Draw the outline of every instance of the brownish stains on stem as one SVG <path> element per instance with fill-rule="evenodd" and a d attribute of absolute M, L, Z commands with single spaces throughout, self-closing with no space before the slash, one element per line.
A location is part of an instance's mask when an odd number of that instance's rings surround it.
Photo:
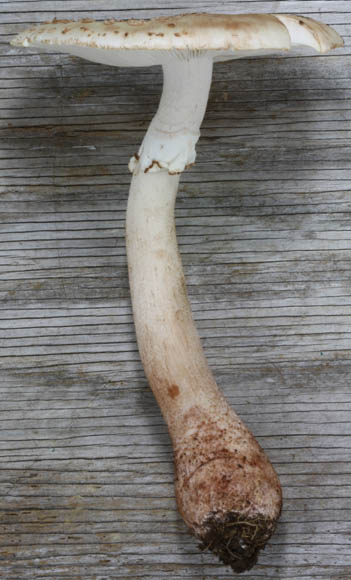
<path fill-rule="evenodd" d="M 179 388 L 177 385 L 173 384 L 169 387 L 168 388 L 168 393 L 172 400 L 176 399 L 179 396 L 180 392 Z"/>
<path fill-rule="evenodd" d="M 225 547 L 233 535 L 231 551 L 238 553 L 243 562 L 239 565 L 246 569 L 252 566 L 256 560 L 257 554 L 273 532 L 275 523 L 279 517 L 282 503 L 281 488 L 277 475 L 265 454 L 251 433 L 231 409 L 222 405 L 211 414 L 198 407 L 192 407 L 184 417 L 175 446 L 176 490 L 179 509 L 191 532 L 223 560 L 228 557 Z M 241 521 L 251 522 L 260 520 L 260 531 L 244 546 L 231 531 L 230 539 L 222 528 L 224 523 Z M 241 527 L 240 535 L 246 534 L 250 524 Z"/>
<path fill-rule="evenodd" d="M 157 160 L 153 160 L 151 164 L 144 170 L 144 173 L 146 173 L 152 169 L 155 164 L 158 168 L 162 169 L 160 164 Z"/>

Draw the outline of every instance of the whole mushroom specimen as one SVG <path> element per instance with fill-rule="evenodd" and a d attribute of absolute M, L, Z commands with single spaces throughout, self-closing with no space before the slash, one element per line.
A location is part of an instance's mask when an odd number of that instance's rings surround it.
<path fill-rule="evenodd" d="M 160 103 L 139 150 L 131 159 L 129 167 L 133 174 L 128 205 L 126 239 L 131 293 L 138 344 L 147 378 L 167 423 L 174 448 L 176 497 L 179 509 L 190 530 L 202 543 L 202 547 L 210 549 L 237 572 L 250 569 L 273 532 L 281 510 L 281 488 L 276 472 L 254 437 L 220 393 L 206 361 L 192 317 L 175 233 L 174 206 L 181 172 L 195 162 L 195 148 L 208 99 L 214 62 L 286 51 L 299 44 L 323 52 L 343 44 L 338 34 L 327 26 L 305 17 L 292 15 L 228 15 L 188 14 L 146 21 L 140 20 L 95 22 L 87 19 L 80 21 L 55 21 L 24 31 L 13 40 L 12 45 L 53 48 L 100 63 L 121 66 L 162 65 L 164 77 L 163 91 Z"/>

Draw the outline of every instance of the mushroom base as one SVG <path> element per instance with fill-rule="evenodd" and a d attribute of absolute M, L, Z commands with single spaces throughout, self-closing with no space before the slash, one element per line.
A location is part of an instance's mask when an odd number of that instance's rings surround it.
<path fill-rule="evenodd" d="M 256 562 L 259 550 L 262 549 L 272 534 L 281 512 L 282 502 L 281 487 L 276 473 L 257 441 L 235 413 L 220 397 L 217 404 L 212 402 L 212 414 L 198 406 L 190 409 L 184 416 L 182 425 L 175 442 L 176 493 L 179 510 L 193 535 L 202 541 L 202 548 L 210 550 L 236 571 L 243 571 L 250 568 Z"/>
<path fill-rule="evenodd" d="M 206 531 L 201 538 L 202 542 L 200 545 L 200 550 L 211 550 L 225 564 L 230 566 L 235 572 L 240 573 L 249 570 L 256 564 L 259 551 L 264 548 L 267 542 L 274 532 L 276 525 L 276 521 L 261 516 L 253 517 L 245 517 L 241 512 L 230 512 L 226 513 L 214 513 L 209 516 L 205 523 Z"/>

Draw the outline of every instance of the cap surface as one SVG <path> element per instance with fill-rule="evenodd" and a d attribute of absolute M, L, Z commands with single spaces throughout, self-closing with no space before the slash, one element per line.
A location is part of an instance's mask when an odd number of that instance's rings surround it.
<path fill-rule="evenodd" d="M 86 19 L 79 21 L 62 21 L 56 20 L 26 30 L 15 37 L 11 44 L 18 46 L 56 47 L 63 51 L 78 55 L 101 63 L 130 66 L 162 63 L 162 54 L 171 51 L 197 51 L 214 51 L 213 58 L 236 58 L 257 53 L 261 54 L 290 49 L 293 44 L 304 44 L 320 51 L 342 45 L 342 40 L 335 31 L 310 19 L 291 15 L 253 14 L 227 15 L 219 14 L 184 14 L 174 16 L 149 20 L 108 20 L 103 22 Z M 106 54 L 112 50 L 114 56 Z M 145 54 L 150 55 L 150 59 L 145 58 Z M 137 53 L 132 56 L 133 50 Z"/>
<path fill-rule="evenodd" d="M 14 44 L 20 44 L 81 45 L 107 49 L 162 50 L 178 49 L 183 50 L 220 50 L 224 49 L 241 50 L 268 48 L 290 48 L 290 38 L 285 26 L 278 19 L 271 15 L 261 14 L 253 15 L 249 14 L 237 15 L 184 14 L 165 18 L 160 18 L 149 20 L 126 20 L 122 21 L 108 20 L 103 22 L 86 19 L 79 21 L 55 21 L 37 26 L 22 33 L 15 39 Z"/>

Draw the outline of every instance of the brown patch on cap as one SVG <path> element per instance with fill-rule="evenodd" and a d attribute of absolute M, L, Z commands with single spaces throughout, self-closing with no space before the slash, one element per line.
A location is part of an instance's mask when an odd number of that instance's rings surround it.
<path fill-rule="evenodd" d="M 50 22 L 55 23 L 71 23 L 72 21 L 68 19 L 61 19 L 55 18 Z"/>
<path fill-rule="evenodd" d="M 127 21 L 129 25 L 134 26 L 140 26 L 144 25 L 147 21 L 143 19 L 130 19 Z"/>

